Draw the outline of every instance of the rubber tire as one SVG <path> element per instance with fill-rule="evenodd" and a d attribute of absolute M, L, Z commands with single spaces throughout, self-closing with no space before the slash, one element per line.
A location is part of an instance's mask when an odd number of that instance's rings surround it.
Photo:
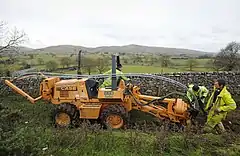
<path fill-rule="evenodd" d="M 76 126 L 80 118 L 79 119 L 80 115 L 79 111 L 76 106 L 68 103 L 63 103 L 59 105 L 54 112 L 53 119 L 55 126 L 56 127 L 63 128 L 67 128 L 71 127 Z M 67 126 L 62 126 L 57 124 L 55 118 L 58 113 L 65 113 L 69 115 L 70 117 L 70 124 Z"/>
<path fill-rule="evenodd" d="M 123 126 L 118 129 L 121 129 L 125 127 L 125 125 L 127 125 L 128 118 L 128 114 L 126 110 L 122 105 L 116 104 L 111 104 L 109 105 L 105 108 L 104 109 L 101 113 L 100 116 L 100 120 L 103 125 L 104 128 L 110 129 L 114 129 L 116 128 L 109 127 L 107 123 L 106 122 L 107 117 L 112 114 L 118 115 L 121 116 L 122 120 L 123 118 Z"/>

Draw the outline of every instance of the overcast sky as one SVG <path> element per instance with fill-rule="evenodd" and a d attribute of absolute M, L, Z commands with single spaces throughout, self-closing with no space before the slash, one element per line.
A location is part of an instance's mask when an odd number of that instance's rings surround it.
<path fill-rule="evenodd" d="M 0 19 L 8 22 L 10 26 L 15 26 L 20 29 L 23 29 L 28 35 L 30 41 L 24 45 L 34 48 L 38 48 L 52 45 L 67 44 L 86 46 L 90 47 L 114 45 L 137 44 L 153 46 L 160 46 L 186 48 L 207 51 L 217 51 L 225 46 L 228 42 L 240 40 L 240 0 L 0 0 Z"/>

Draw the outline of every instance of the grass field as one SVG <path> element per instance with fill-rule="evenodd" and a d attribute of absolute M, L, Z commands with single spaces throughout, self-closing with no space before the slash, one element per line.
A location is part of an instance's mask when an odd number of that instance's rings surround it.
<path fill-rule="evenodd" d="M 127 73 L 154 73 L 171 72 L 182 72 L 189 71 L 189 69 L 187 69 L 187 68 L 183 66 L 184 67 L 175 67 L 163 68 L 159 66 L 147 66 L 131 65 L 125 65 L 123 69 L 124 72 Z M 198 68 L 193 68 L 192 72 L 193 71 L 209 71 L 209 69 L 202 67 L 196 67 Z"/>
<path fill-rule="evenodd" d="M 166 155 L 173 156 L 177 155 L 182 156 L 192 155 L 196 156 L 207 155 L 235 156 L 240 155 L 240 134 L 231 132 L 222 135 L 208 134 L 200 134 L 189 132 L 184 132 L 174 133 L 167 131 L 128 129 L 129 130 L 109 131 L 100 129 L 95 125 L 90 125 L 82 124 L 79 128 L 67 129 L 56 129 L 52 124 L 51 116 L 54 106 L 49 104 L 45 104 L 42 102 L 38 102 L 34 105 L 27 102 L 25 98 L 18 96 L 9 96 L 7 97 L 0 97 L 0 131 L 0 155 L 33 155 L 72 156 L 85 156 L 89 155 L 94 156 L 135 156 Z M 135 113 L 131 118 L 136 121 L 145 120 L 144 114 Z M 239 115 L 239 111 L 234 114 L 234 122 L 240 121 Z"/>
<path fill-rule="evenodd" d="M 178 72 L 184 72 L 191 71 L 188 68 L 184 67 L 175 68 L 171 67 L 167 68 L 163 68 L 159 66 L 148 66 L 132 65 L 124 65 L 123 70 L 121 70 L 125 73 L 161 73 Z M 198 72 L 204 72 L 211 71 L 210 69 L 202 67 L 195 67 L 191 72 L 197 71 Z M 63 73 L 70 74 L 75 74 L 78 72 L 76 71 L 66 71 Z M 98 72 L 96 71 L 94 71 L 90 74 L 98 74 Z M 108 69 L 112 68 L 110 67 L 110 65 Z M 87 72 L 83 72 L 86 74 L 87 74 Z"/>
<path fill-rule="evenodd" d="M 149 65 L 149 63 L 145 62 L 146 63 L 141 63 L 137 62 L 133 63 L 134 57 L 133 58 L 125 56 L 122 58 L 128 58 L 128 63 L 124 63 L 123 59 L 121 62 L 123 66 L 123 72 L 126 73 L 156 73 L 177 72 L 183 72 L 190 71 L 187 60 L 181 59 L 172 59 L 170 60 L 171 62 L 168 67 L 161 67 L 161 62 L 157 61 L 152 64 L 154 65 Z M 71 57 L 68 54 L 64 55 L 41 54 L 40 54 L 36 55 L 32 58 L 29 56 L 24 56 L 22 55 L 17 57 L 17 59 L 16 63 L 11 65 L 5 66 L 0 66 L 0 68 L 5 69 L 10 69 L 12 72 L 20 69 L 21 65 L 22 62 L 26 62 L 30 64 L 33 67 L 39 70 L 46 69 L 46 67 L 45 63 L 52 60 L 56 61 L 58 64 L 58 68 L 61 68 L 62 66 L 60 63 L 60 58 L 65 57 L 67 57 L 71 59 L 71 65 L 69 66 L 77 66 L 76 57 L 76 55 Z M 205 67 L 208 63 L 209 59 L 196 59 L 197 64 L 193 67 L 191 71 L 203 72 L 212 71 L 212 69 Z M 75 74 L 78 72 L 76 71 L 65 70 L 63 71 L 59 71 L 61 72 L 71 74 Z M 91 74 L 99 74 L 95 67 L 92 67 L 91 72 Z M 101 56 L 99 55 L 88 55 L 88 57 L 93 58 L 97 58 Z M 38 60 L 39 58 L 43 59 L 44 63 L 44 64 L 40 65 Z M 88 74 L 87 70 L 82 69 L 83 74 Z M 0 59 L 3 60 L 8 59 L 5 57 Z M 107 68 L 109 69 L 112 67 L 110 66 Z M 111 59 L 107 61 L 111 62 Z"/>

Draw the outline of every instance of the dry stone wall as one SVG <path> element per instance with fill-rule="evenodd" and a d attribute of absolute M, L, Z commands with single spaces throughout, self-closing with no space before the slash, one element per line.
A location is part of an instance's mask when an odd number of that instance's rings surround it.
<path fill-rule="evenodd" d="M 185 85 L 189 84 L 190 83 L 197 83 L 205 86 L 211 91 L 213 87 L 212 83 L 214 79 L 222 78 L 226 80 L 229 90 L 234 96 L 240 96 L 240 72 L 185 72 L 181 73 L 172 73 L 158 74 L 154 74 L 154 75 L 167 77 L 168 78 L 172 80 L 175 80 Z M 158 96 L 166 95 L 167 94 L 174 91 L 179 91 L 181 92 L 186 90 L 177 84 L 174 84 L 168 81 L 160 79 L 153 78 L 139 77 L 129 77 L 132 79 L 132 83 L 141 87 L 141 92 L 144 94 Z M 40 77 L 30 77 L 20 80 L 14 81 L 13 83 L 17 85 L 20 88 L 34 97 L 38 96 L 39 94 L 39 85 L 42 80 Z M 9 78 L 1 78 L 0 81 L 0 96 L 6 96 L 11 94 L 15 94 L 11 89 L 4 84 L 4 80 Z"/>
<path fill-rule="evenodd" d="M 184 73 L 180 73 L 164 74 L 160 74 L 163 76 L 168 77 L 172 79 L 180 82 L 186 85 L 190 83 L 197 83 L 206 87 L 211 91 L 212 91 L 213 87 L 213 80 L 221 78 L 225 80 L 227 84 L 228 89 L 231 93 L 232 95 L 236 96 L 240 96 L 240 72 L 186 72 Z"/>

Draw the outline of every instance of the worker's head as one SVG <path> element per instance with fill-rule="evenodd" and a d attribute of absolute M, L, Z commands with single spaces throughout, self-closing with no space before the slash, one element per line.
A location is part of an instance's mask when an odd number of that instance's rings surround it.
<path fill-rule="evenodd" d="M 192 89 L 193 89 L 193 91 L 197 92 L 199 90 L 199 86 L 196 84 L 195 84 Z"/>
<path fill-rule="evenodd" d="M 220 89 L 222 89 L 225 85 L 226 83 L 224 79 L 217 79 L 219 80 L 215 80 L 214 84 L 215 88 Z"/>
<path fill-rule="evenodd" d="M 122 69 L 122 65 L 121 64 L 117 64 L 117 68 L 120 72 Z"/>

